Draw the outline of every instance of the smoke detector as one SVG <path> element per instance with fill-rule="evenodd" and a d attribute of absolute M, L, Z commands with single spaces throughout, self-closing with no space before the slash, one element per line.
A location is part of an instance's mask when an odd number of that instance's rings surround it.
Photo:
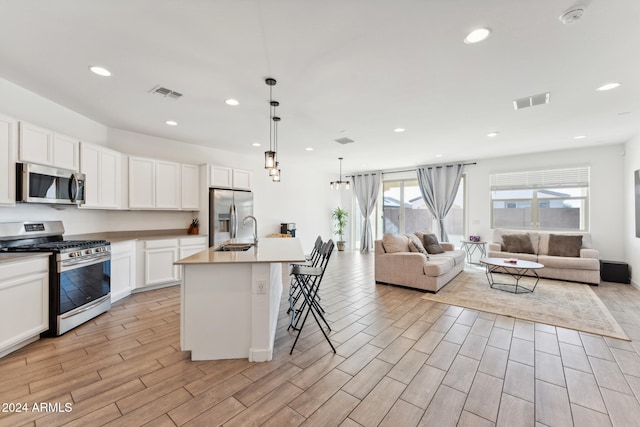
<path fill-rule="evenodd" d="M 574 6 L 559 16 L 559 20 L 564 24 L 568 25 L 576 22 L 581 19 L 584 12 L 585 8 L 584 6 Z"/>
<path fill-rule="evenodd" d="M 335 139 L 334 141 L 340 144 L 344 145 L 355 142 L 354 140 L 344 137 L 343 138 Z"/>

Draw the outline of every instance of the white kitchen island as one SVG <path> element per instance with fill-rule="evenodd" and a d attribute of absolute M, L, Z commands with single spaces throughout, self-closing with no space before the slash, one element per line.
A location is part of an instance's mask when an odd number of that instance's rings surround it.
<path fill-rule="evenodd" d="M 180 260 L 175 263 L 183 266 L 183 279 L 181 287 L 181 350 L 191 350 L 191 360 L 206 360 L 247 358 L 251 361 L 268 361 L 272 359 L 274 342 L 280 303 L 283 290 L 283 264 L 305 261 L 305 257 L 299 240 L 294 238 L 266 238 L 246 251 L 221 252 L 211 248 Z"/>

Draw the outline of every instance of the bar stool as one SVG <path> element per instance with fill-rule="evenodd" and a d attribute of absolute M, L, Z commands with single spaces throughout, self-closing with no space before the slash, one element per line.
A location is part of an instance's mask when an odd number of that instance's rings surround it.
<path fill-rule="evenodd" d="M 309 315 L 311 313 L 313 317 L 334 353 L 336 352 L 320 321 L 322 320 L 328 331 L 332 331 L 323 315 L 324 310 L 320 306 L 317 295 L 320 285 L 328 264 L 329 260 L 334 248 L 334 244 L 332 240 L 328 240 L 322 247 L 319 265 L 315 267 L 303 266 L 297 265 L 292 268 L 292 274 L 296 279 L 303 301 L 299 309 L 292 307 L 292 319 L 289 328 L 299 331 L 290 352 L 291 355 L 298 340 Z M 296 315 L 304 313 L 304 317 Z M 299 329 L 300 318 L 302 320 Z"/>
<path fill-rule="evenodd" d="M 311 254 L 305 256 L 307 261 L 303 263 L 295 263 L 291 264 L 292 268 L 296 266 L 316 267 L 321 257 L 321 251 L 323 246 L 323 242 L 320 234 L 315 241 Z M 294 307 L 301 296 L 298 282 L 295 276 L 291 273 L 289 274 L 292 276 L 289 291 L 289 309 L 287 310 L 287 314 L 291 313 Z"/>

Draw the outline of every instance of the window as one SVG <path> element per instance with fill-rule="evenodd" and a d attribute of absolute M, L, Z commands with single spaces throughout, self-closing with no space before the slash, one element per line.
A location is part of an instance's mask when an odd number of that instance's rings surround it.
<path fill-rule="evenodd" d="M 577 231 L 587 231 L 588 225 L 589 167 L 574 167 L 561 169 L 490 174 L 490 181 L 492 208 L 492 228 L 510 228 Z"/>

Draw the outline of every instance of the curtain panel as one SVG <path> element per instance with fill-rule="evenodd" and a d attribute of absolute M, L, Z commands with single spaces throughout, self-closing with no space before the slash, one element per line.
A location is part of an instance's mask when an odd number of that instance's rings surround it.
<path fill-rule="evenodd" d="M 359 174 L 353 176 L 354 183 L 353 190 L 358 202 L 362 216 L 364 220 L 362 229 L 361 240 L 361 253 L 369 253 L 373 248 L 373 235 L 371 223 L 371 216 L 374 212 L 380 189 L 382 172 L 373 172 L 366 174 Z"/>
<path fill-rule="evenodd" d="M 448 235 L 445 228 L 444 221 L 454 202 L 459 186 L 463 170 L 463 163 L 457 164 L 416 168 L 420 190 L 427 207 L 431 213 L 438 222 L 440 238 L 440 241 L 449 242 Z"/>

